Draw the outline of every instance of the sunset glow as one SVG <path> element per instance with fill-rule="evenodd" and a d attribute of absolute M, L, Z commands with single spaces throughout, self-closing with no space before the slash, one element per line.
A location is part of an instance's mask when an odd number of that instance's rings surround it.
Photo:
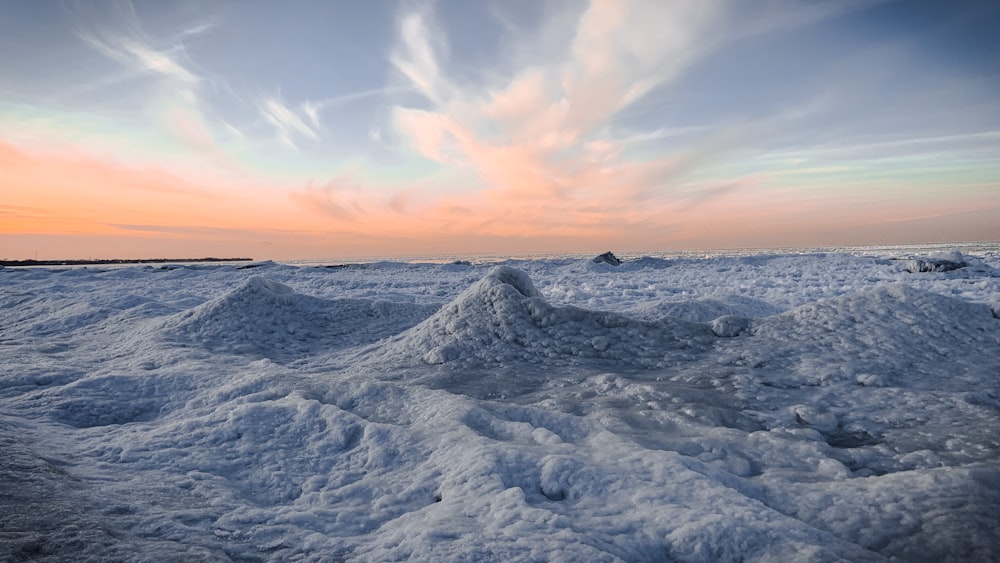
<path fill-rule="evenodd" d="M 583 252 L 1000 240 L 1000 42 L 995 38 L 1000 8 L 983 2 L 782 1 L 750 4 L 724 0 L 545 2 L 230 2 L 7 2 L 0 34 L 0 259 L 240 256 L 277 260 L 476 253 Z"/>

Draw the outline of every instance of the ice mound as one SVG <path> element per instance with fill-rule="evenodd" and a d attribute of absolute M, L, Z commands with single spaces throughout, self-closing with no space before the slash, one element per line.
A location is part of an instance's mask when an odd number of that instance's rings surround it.
<path fill-rule="evenodd" d="M 608 251 L 593 258 L 592 261 L 595 263 L 604 263 L 609 264 L 613 266 L 620 266 L 623 262 L 610 251 Z"/>
<path fill-rule="evenodd" d="M 602 359 L 640 366 L 656 366 L 680 350 L 697 351 L 707 349 L 713 340 L 711 330 L 703 325 L 677 320 L 643 321 L 608 312 L 593 311 L 572 307 L 554 307 L 545 301 L 524 272 L 500 265 L 435 314 L 399 337 L 380 352 L 399 358 L 422 358 L 426 363 L 437 364 L 459 361 L 481 365 L 496 365 L 516 361 L 542 360 L 563 364 L 577 363 L 582 359 Z"/>
<path fill-rule="evenodd" d="M 905 261 L 904 268 L 907 272 L 914 273 L 937 272 L 947 272 L 960 269 L 969 265 L 966 260 L 960 252 L 954 251 L 953 252 L 939 253 L 923 259 L 914 259 Z"/>
<path fill-rule="evenodd" d="M 956 262 L 948 260 L 930 260 L 914 259 L 906 262 L 905 269 L 911 273 L 936 272 L 945 272 L 960 269 L 967 265 L 963 262 Z"/>
<path fill-rule="evenodd" d="M 288 359 L 308 353 L 369 343 L 405 330 L 431 314 L 435 307 L 364 299 L 340 299 L 326 300 L 298 293 L 286 285 L 258 276 L 252 276 L 235 290 L 173 317 L 164 324 L 164 333 L 175 338 L 204 346 L 214 351 L 257 354 L 276 359 Z"/>
<path fill-rule="evenodd" d="M 735 295 L 729 295 L 714 299 L 703 299 L 684 301 L 662 301 L 644 305 L 634 311 L 638 315 L 644 318 L 656 318 L 667 316 L 694 322 L 708 322 L 723 316 L 734 316 L 752 318 L 766 317 L 780 313 L 781 309 L 762 300 Z"/>
<path fill-rule="evenodd" d="M 933 253 L 922 257 L 915 257 L 897 260 L 901 266 L 901 270 L 910 274 L 937 273 L 948 273 L 950 277 L 974 277 L 979 276 L 996 277 L 1000 274 L 995 267 L 978 257 L 957 251 Z"/>
<path fill-rule="evenodd" d="M 734 315 L 723 315 L 716 318 L 709 323 L 712 331 L 716 336 L 728 338 L 739 336 L 749 329 L 751 325 L 751 320 L 745 317 Z"/>
<path fill-rule="evenodd" d="M 916 374 L 934 374 L 957 378 L 966 373 L 1000 372 L 1000 323 L 991 313 L 989 307 L 902 285 L 891 285 L 841 297 L 811 303 L 756 322 L 752 330 L 754 337 L 768 340 L 755 347 L 758 365 L 793 365 L 822 379 L 843 376 L 858 382 L 873 381 L 888 385 L 893 379 L 906 378 L 910 385 L 919 384 Z"/>

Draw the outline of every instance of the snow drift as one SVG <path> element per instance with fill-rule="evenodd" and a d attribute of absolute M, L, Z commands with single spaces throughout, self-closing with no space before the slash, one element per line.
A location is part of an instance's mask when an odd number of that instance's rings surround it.
<path fill-rule="evenodd" d="M 290 359 L 319 350 L 328 351 L 374 341 L 397 333 L 419 322 L 437 307 L 363 299 L 340 299 L 326 300 L 298 293 L 288 286 L 260 276 L 252 276 L 232 291 L 173 317 L 161 326 L 163 333 L 180 341 L 189 342 L 220 352 L 256 354 L 274 359 Z"/>
<path fill-rule="evenodd" d="M 797 307 L 785 313 L 757 321 L 752 330 L 753 338 L 762 340 L 753 347 L 753 363 L 796 368 L 804 377 L 819 381 L 841 377 L 863 384 L 898 382 L 910 385 L 948 385 L 948 381 L 927 381 L 917 374 L 947 373 L 949 379 L 1000 373 L 1000 324 L 987 306 L 963 301 L 902 285 L 891 285 Z"/>

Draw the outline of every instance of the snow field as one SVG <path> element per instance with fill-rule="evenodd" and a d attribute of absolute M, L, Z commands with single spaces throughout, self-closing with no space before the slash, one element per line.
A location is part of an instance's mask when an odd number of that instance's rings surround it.
<path fill-rule="evenodd" d="M 6 269 L 0 273 L 0 481 L 5 509 L 0 517 L 0 552 L 5 559 L 162 561 L 497 560 L 679 561 L 996 560 L 1000 553 L 1000 349 L 1000 279 L 995 256 L 958 256 L 969 266 L 951 271 L 909 272 L 906 260 L 833 253 L 698 259 L 636 258 L 617 267 L 577 260 L 512 261 L 502 266 L 381 263 L 340 268 L 313 268 L 264 263 L 247 270 L 232 266 L 108 269 Z"/>

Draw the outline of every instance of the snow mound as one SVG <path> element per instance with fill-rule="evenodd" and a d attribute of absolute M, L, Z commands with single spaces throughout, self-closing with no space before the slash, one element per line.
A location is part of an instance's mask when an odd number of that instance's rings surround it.
<path fill-rule="evenodd" d="M 723 316 L 735 316 L 751 318 L 756 318 L 770 316 L 780 313 L 781 309 L 762 300 L 734 295 L 730 295 L 715 299 L 704 299 L 684 301 L 661 301 L 643 305 L 633 312 L 644 318 L 656 318 L 667 316 L 694 322 L 708 322 Z"/>
<path fill-rule="evenodd" d="M 757 321 L 751 331 L 754 336 L 768 341 L 755 347 L 756 365 L 796 365 L 800 372 L 807 372 L 822 379 L 839 376 L 860 382 L 858 375 L 873 376 L 884 384 L 905 377 L 909 385 L 920 384 L 912 379 L 919 373 L 942 374 L 942 365 L 954 379 L 966 374 L 984 374 L 1000 369 L 1000 324 L 987 306 L 968 302 L 902 285 L 892 285 L 800 306 L 785 313 Z"/>
<path fill-rule="evenodd" d="M 499 266 L 429 318 L 402 335 L 379 351 L 390 357 L 401 359 L 417 357 L 428 363 L 439 364 L 456 361 L 481 365 L 496 365 L 510 362 L 540 360 L 560 364 L 577 363 L 582 359 L 601 359 L 639 366 L 655 366 L 682 350 L 701 351 L 711 346 L 712 332 L 704 325 L 671 319 L 643 321 L 608 312 L 593 311 L 572 307 L 555 307 L 546 302 L 525 273 L 507 266 Z"/>
<path fill-rule="evenodd" d="M 218 352 L 249 353 L 276 359 L 289 359 L 323 350 L 343 348 L 372 342 L 400 332 L 416 324 L 434 311 L 433 306 L 400 303 L 363 299 L 322 299 L 298 293 L 288 286 L 259 276 L 252 276 L 235 290 L 170 318 L 162 327 L 167 335 L 182 341 L 192 342 Z"/>
<path fill-rule="evenodd" d="M 751 325 L 750 319 L 735 315 L 722 315 L 711 321 L 710 326 L 712 331 L 716 336 L 728 338 L 738 336 L 746 331 Z"/>

